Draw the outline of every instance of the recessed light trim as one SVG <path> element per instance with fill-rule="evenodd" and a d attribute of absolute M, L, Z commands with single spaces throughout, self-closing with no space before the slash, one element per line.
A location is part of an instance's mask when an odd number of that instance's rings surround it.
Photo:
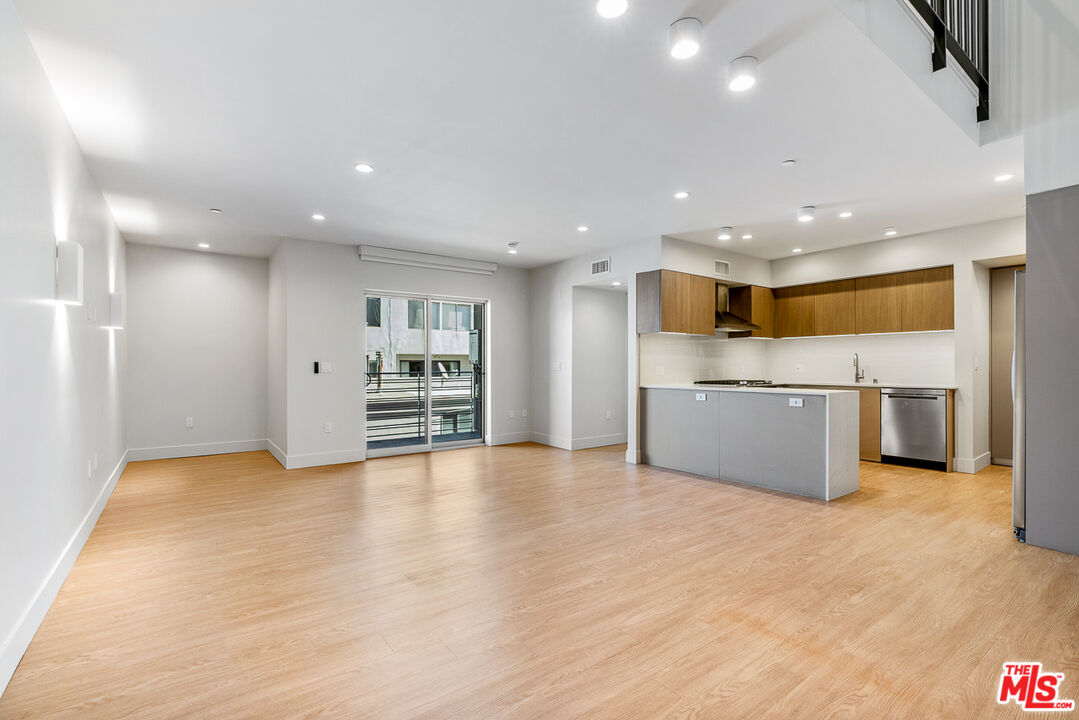
<path fill-rule="evenodd" d="M 1014 174 L 1006 173 L 1005 174 L 1001 174 L 995 177 L 994 181 L 999 183 L 1006 182 L 1014 178 Z"/>
<path fill-rule="evenodd" d="M 743 240 L 749 240 L 753 239 L 753 235 L 748 233 L 741 236 Z"/>
<path fill-rule="evenodd" d="M 577 227 L 577 231 L 581 233 L 588 232 L 590 228 L 586 225 L 580 225 L 578 226 Z"/>
<path fill-rule="evenodd" d="M 200 249 L 208 249 L 212 246 L 208 243 L 204 242 L 199 242 L 196 246 Z"/>
<path fill-rule="evenodd" d="M 758 60 L 752 56 L 744 56 L 734 59 L 728 66 L 727 76 L 728 88 L 734 92 L 742 92 L 751 88 L 756 84 Z"/>
<path fill-rule="evenodd" d="M 788 159 L 781 162 L 781 166 L 785 168 L 789 168 L 793 167 L 797 164 L 797 160 L 793 159 Z"/>
<path fill-rule="evenodd" d="M 218 208 L 210 208 L 209 212 L 216 214 L 220 214 L 224 211 Z"/>
<path fill-rule="evenodd" d="M 507 253 L 513 255 L 518 254 L 519 250 L 519 243 L 515 242 L 507 243 Z"/>
<path fill-rule="evenodd" d="M 883 234 L 886 236 L 896 236 L 897 232 L 896 228 L 889 226 L 884 228 Z"/>
<path fill-rule="evenodd" d="M 598 0 L 596 7 L 597 13 L 602 17 L 608 19 L 613 19 L 619 17 L 625 13 L 628 7 L 628 0 Z"/>
<path fill-rule="evenodd" d="M 669 48 L 671 56 L 676 59 L 687 59 L 693 57 L 699 52 L 701 45 L 702 24 L 699 19 L 691 17 L 677 19 L 669 28 Z"/>
<path fill-rule="evenodd" d="M 804 250 L 801 248 L 793 248 L 792 251 L 792 253 L 800 253 Z"/>
<path fill-rule="evenodd" d="M 846 219 L 852 217 L 853 213 L 850 211 L 844 211 L 839 213 L 838 217 L 842 219 Z"/>
<path fill-rule="evenodd" d="M 674 193 L 674 198 L 681 200 L 686 199 L 690 197 L 691 193 L 687 191 L 679 191 Z"/>
<path fill-rule="evenodd" d="M 326 218 L 322 213 L 316 213 L 311 215 L 311 220 L 318 222 L 323 222 Z"/>
<path fill-rule="evenodd" d="M 815 217 L 815 206 L 807 205 L 808 206 L 803 206 L 798 209 L 796 215 L 798 222 L 811 222 Z"/>
<path fill-rule="evenodd" d="M 622 285 L 622 281 L 614 281 L 610 283 L 612 287 L 618 287 Z"/>
<path fill-rule="evenodd" d="M 731 239 L 733 235 L 733 229 L 730 227 L 721 227 L 718 232 L 717 239 L 722 241 L 726 241 Z"/>
<path fill-rule="evenodd" d="M 375 168 L 368 163 L 361 162 L 354 165 L 354 169 L 358 172 L 362 174 L 368 174 L 373 173 Z"/>

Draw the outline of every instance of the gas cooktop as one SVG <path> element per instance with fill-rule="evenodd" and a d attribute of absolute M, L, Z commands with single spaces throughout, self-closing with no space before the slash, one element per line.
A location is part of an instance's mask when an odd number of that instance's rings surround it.
<path fill-rule="evenodd" d="M 745 387 L 770 387 L 774 385 L 771 380 L 734 379 L 730 380 L 699 380 L 693 384 L 708 385 Z"/>

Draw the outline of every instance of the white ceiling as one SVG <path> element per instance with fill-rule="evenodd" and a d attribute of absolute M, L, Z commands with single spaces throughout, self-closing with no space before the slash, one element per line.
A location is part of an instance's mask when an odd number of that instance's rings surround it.
<path fill-rule="evenodd" d="M 268 256 L 280 236 L 383 245 L 533 266 L 596 249 L 664 234 L 714 245 L 716 227 L 730 225 L 755 237 L 728 243 L 739 252 L 769 258 L 880 239 L 885 224 L 906 234 L 1022 214 L 1022 147 L 1017 139 L 978 148 L 827 0 L 630 1 L 630 10 L 618 20 L 600 19 L 591 0 L 453 0 L 321 0 L 315 4 L 282 0 L 148 3 L 143 0 L 15 0 L 100 186 L 128 240 L 185 248 L 205 239 L 219 251 Z M 667 52 L 667 25 L 685 13 L 705 22 L 703 50 L 692 60 L 674 61 Z M 749 93 L 731 94 L 722 80 L 727 62 L 744 53 L 760 57 L 760 82 Z M 818 206 L 817 221 L 797 224 L 794 210 L 804 203 Z M 351 168 L 360 160 L 376 166 L 366 177 Z M 520 255 L 504 254 L 509 241 L 520 242 Z M 1007 172 L 1017 179 L 994 184 L 993 176 Z M 788 157 L 800 161 L 792 170 L 779 166 Z M 835 218 L 845 208 L 856 213 L 849 221 Z M 682 188 L 693 194 L 685 201 L 672 198 Z M 309 220 L 314 211 L 327 215 L 324 224 Z"/>

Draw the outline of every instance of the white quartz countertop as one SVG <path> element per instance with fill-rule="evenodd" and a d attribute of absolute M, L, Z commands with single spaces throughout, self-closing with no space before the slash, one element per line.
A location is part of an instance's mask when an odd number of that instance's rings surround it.
<path fill-rule="evenodd" d="M 922 384 L 892 383 L 880 382 L 876 383 L 866 382 L 856 383 L 848 382 L 810 382 L 788 381 L 775 381 L 774 384 L 798 387 L 812 387 L 829 386 L 857 388 L 879 388 L 918 389 L 956 390 L 958 386 L 950 385 Z"/>
<path fill-rule="evenodd" d="M 795 395 L 820 395 L 824 396 L 852 392 L 847 390 L 833 390 L 818 388 L 802 388 L 741 387 L 698 385 L 690 383 L 674 383 L 672 384 L 658 384 L 640 385 L 641 389 L 687 390 L 698 392 L 724 392 L 755 393 Z"/>

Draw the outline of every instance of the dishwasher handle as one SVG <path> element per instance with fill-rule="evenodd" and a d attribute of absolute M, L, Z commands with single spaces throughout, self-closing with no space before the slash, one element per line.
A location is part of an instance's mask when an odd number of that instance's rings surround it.
<path fill-rule="evenodd" d="M 938 400 L 943 396 L 935 395 L 902 394 L 895 393 L 884 394 L 885 397 L 890 398 L 906 399 L 925 400 Z"/>

